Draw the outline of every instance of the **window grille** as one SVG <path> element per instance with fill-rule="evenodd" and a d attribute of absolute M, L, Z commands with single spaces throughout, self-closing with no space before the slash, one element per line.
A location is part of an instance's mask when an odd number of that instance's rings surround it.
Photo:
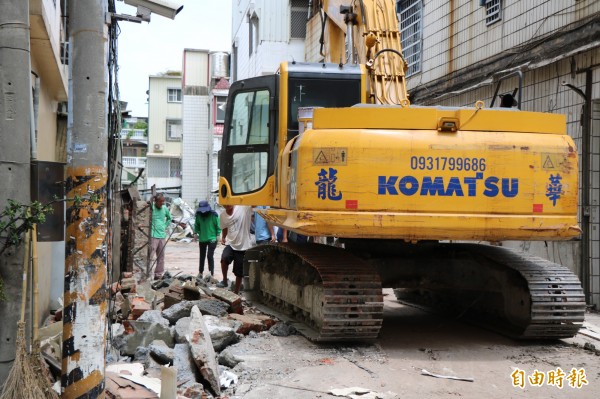
<path fill-rule="evenodd" d="M 168 91 L 168 102 L 181 102 L 182 100 L 182 96 L 181 89 L 177 89 L 169 88 Z"/>
<path fill-rule="evenodd" d="M 170 173 L 170 177 L 181 177 L 181 159 L 177 158 L 171 158 L 169 159 Z"/>
<path fill-rule="evenodd" d="M 151 157 L 153 158 L 148 158 L 147 163 L 147 169 L 148 167 L 147 175 L 148 177 L 165 178 L 170 176 L 170 160 L 167 158 L 157 158 Z"/>
<path fill-rule="evenodd" d="M 500 20 L 501 20 L 501 0 L 486 0 L 485 4 L 486 12 L 486 25 L 490 25 Z"/>
<path fill-rule="evenodd" d="M 290 30 L 290 37 L 293 39 L 306 39 L 306 29 L 307 21 L 309 10 L 308 1 L 304 0 L 291 0 L 291 7 Z"/>
<path fill-rule="evenodd" d="M 166 121 L 167 127 L 167 140 L 170 141 L 180 141 L 182 137 L 182 132 L 183 128 L 181 120 L 168 120 Z"/>
<path fill-rule="evenodd" d="M 152 157 L 147 160 L 148 177 L 158 178 L 177 177 L 181 177 L 181 159 L 177 158 L 158 158 Z"/>
<path fill-rule="evenodd" d="M 400 0 L 398 4 L 399 20 L 401 36 L 402 51 L 405 59 L 408 64 L 407 77 L 419 72 L 421 72 L 422 34 L 422 0 Z"/>

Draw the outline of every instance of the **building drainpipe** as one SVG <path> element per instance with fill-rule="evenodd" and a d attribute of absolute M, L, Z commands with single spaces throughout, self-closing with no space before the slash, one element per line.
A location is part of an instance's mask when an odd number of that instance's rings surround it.
<path fill-rule="evenodd" d="M 69 2 L 69 106 L 67 144 L 67 174 L 66 187 L 67 197 L 70 201 L 66 212 L 66 240 L 61 395 L 62 399 L 105 397 L 105 356 L 107 328 L 107 244 L 108 130 L 107 122 L 108 96 L 108 27 L 105 19 L 108 11 L 107 0 L 78 0 Z M 99 201 L 85 202 L 78 206 L 72 199 L 76 197 L 87 197 L 91 195 L 97 197 Z"/>

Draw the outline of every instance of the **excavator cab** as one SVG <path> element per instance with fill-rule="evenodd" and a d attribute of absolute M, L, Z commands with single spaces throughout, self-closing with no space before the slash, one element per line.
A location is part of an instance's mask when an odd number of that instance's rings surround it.
<path fill-rule="evenodd" d="M 283 63 L 280 68 L 279 74 L 245 79 L 232 84 L 228 97 L 220 162 L 220 199 L 222 204 L 274 205 L 273 196 L 278 156 L 288 142 L 299 134 L 298 111 L 306 107 L 319 108 L 348 107 L 365 101 L 365 69 L 357 65 L 320 64 L 302 63 Z"/>

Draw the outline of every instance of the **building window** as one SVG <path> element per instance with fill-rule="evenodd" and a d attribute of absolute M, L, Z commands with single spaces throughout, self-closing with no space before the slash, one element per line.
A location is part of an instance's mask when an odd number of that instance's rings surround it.
<path fill-rule="evenodd" d="M 155 178 L 181 177 L 181 160 L 178 158 L 150 158 L 147 163 L 147 177 Z"/>
<path fill-rule="evenodd" d="M 256 50 L 258 46 L 259 42 L 259 19 L 256 13 L 252 13 L 254 14 L 248 16 L 249 28 L 249 56 L 251 56 Z"/>
<path fill-rule="evenodd" d="M 232 47 L 231 68 L 232 82 L 238 81 L 237 80 L 238 74 L 237 69 L 238 71 L 238 48 L 236 43 Z"/>
<path fill-rule="evenodd" d="M 291 7 L 290 30 L 290 37 L 293 39 L 306 39 L 306 27 L 309 9 L 308 2 L 305 0 L 291 0 Z"/>
<path fill-rule="evenodd" d="M 218 123 L 224 123 L 225 116 L 226 102 L 227 98 L 225 97 L 216 97 L 216 114 L 215 112 L 216 117 L 215 122 Z"/>
<path fill-rule="evenodd" d="M 400 28 L 402 49 L 404 57 L 408 64 L 408 68 L 406 76 L 410 76 L 421 71 L 422 35 L 422 0 L 400 0 L 398 3 L 398 13 Z"/>
<path fill-rule="evenodd" d="M 167 133 L 167 140 L 170 141 L 180 141 L 182 137 L 182 122 L 179 118 L 179 120 L 168 120 L 166 121 Z"/>
<path fill-rule="evenodd" d="M 486 25 L 490 25 L 500 20 L 501 20 L 501 0 L 485 0 L 486 16 Z"/>
<path fill-rule="evenodd" d="M 170 102 L 182 102 L 182 93 L 181 89 L 168 88 L 168 97 L 167 101 Z"/>

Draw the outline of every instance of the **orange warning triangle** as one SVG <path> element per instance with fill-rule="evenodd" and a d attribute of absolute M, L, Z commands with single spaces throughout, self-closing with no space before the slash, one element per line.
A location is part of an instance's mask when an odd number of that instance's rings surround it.
<path fill-rule="evenodd" d="M 552 160 L 551 159 L 548 155 L 543 165 L 543 168 L 546 169 L 553 169 L 556 167 L 553 164 Z"/>

